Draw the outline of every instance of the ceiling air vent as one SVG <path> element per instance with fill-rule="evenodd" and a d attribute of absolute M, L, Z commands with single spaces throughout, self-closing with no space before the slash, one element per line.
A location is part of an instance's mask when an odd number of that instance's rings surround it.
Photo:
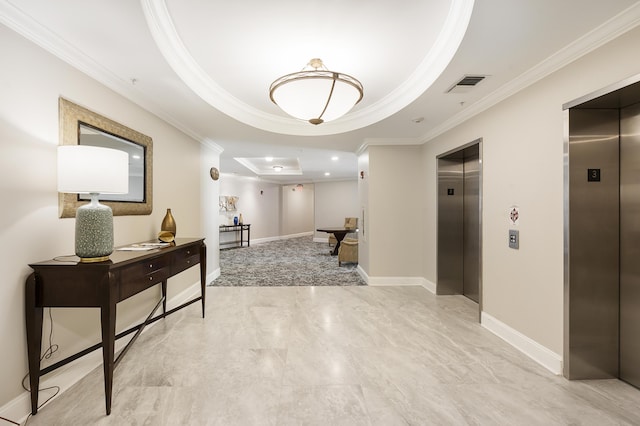
<path fill-rule="evenodd" d="M 466 75 L 450 87 L 445 93 L 465 93 L 482 81 L 487 77 L 483 75 Z"/>

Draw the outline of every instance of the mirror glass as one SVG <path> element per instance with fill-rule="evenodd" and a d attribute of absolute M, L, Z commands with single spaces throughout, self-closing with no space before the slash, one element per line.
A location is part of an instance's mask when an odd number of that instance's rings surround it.
<path fill-rule="evenodd" d="M 135 143 L 118 136 L 110 134 L 87 124 L 79 122 L 79 144 L 115 149 L 127 152 L 129 156 L 129 192 L 126 194 L 100 194 L 99 198 L 100 200 L 136 202 L 144 202 L 145 193 L 144 190 L 144 146 Z M 80 199 L 88 200 L 91 198 L 86 194 L 80 194 Z"/>
<path fill-rule="evenodd" d="M 151 138 L 114 121 L 102 116 L 60 97 L 59 104 L 61 145 L 67 145 L 80 144 L 104 147 L 126 151 L 129 155 L 129 194 L 100 195 L 99 199 L 105 204 L 111 207 L 114 216 L 123 215 L 147 215 L 152 213 L 152 160 L 153 146 Z M 66 193 L 59 193 L 59 217 L 75 217 L 77 207 L 86 203 L 89 199 L 88 195 L 82 195 Z"/>

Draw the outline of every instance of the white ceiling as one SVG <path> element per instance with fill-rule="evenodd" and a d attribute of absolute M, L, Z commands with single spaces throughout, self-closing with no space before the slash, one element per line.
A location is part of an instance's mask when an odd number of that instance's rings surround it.
<path fill-rule="evenodd" d="M 364 143 L 419 144 L 551 72 L 588 51 L 640 23 L 640 2 L 629 0 L 476 0 L 405 0 L 401 2 L 386 0 L 247 0 L 239 1 L 191 0 L 115 0 L 103 1 L 55 0 L 0 0 L 0 21 L 121 94 L 168 121 L 198 140 L 214 142 L 223 148 L 220 172 L 256 176 L 234 157 L 250 158 L 257 165 L 267 156 L 298 161 L 302 175 L 264 173 L 267 180 L 290 183 L 356 178 L 356 151 Z M 290 119 L 268 100 L 269 84 L 283 74 L 298 71 L 313 57 L 320 57 L 329 69 L 350 74 L 364 83 L 364 99 L 345 118 L 316 126 Z M 445 93 L 463 75 L 487 75 L 486 79 L 472 90 L 461 93 Z"/>

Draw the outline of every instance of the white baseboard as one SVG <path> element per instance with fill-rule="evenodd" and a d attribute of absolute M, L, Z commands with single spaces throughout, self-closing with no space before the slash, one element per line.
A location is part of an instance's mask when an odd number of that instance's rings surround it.
<path fill-rule="evenodd" d="M 267 242 L 282 240 L 287 239 L 313 235 L 313 231 L 307 231 L 309 232 L 305 232 L 296 234 L 291 234 L 280 236 L 268 237 L 257 239 L 252 239 L 251 242 L 253 244 L 259 244 Z"/>
<path fill-rule="evenodd" d="M 562 374 L 562 356 L 552 351 L 493 317 L 485 312 L 481 312 L 481 325 L 485 328 L 504 340 L 543 366 L 556 375 Z"/>
<path fill-rule="evenodd" d="M 360 264 L 358 264 L 356 268 L 356 270 L 361 277 L 368 286 L 369 281 L 369 277 L 365 270 L 362 268 Z"/>
<path fill-rule="evenodd" d="M 435 295 L 437 287 L 436 284 L 424 278 L 423 279 L 422 286 L 430 292 Z"/>
<path fill-rule="evenodd" d="M 421 277 L 374 277 L 368 276 L 368 285 L 373 286 L 423 286 L 425 279 Z"/>
<path fill-rule="evenodd" d="M 220 276 L 221 272 L 220 267 L 219 267 L 212 272 L 208 274 L 207 273 L 206 282 L 208 286 L 211 283 Z"/>
<path fill-rule="evenodd" d="M 307 236 L 311 236 L 315 233 L 313 231 L 309 231 L 307 232 L 299 233 L 295 234 L 291 234 L 282 236 L 280 236 L 280 239 L 284 239 L 297 238 Z"/>
<path fill-rule="evenodd" d="M 430 292 L 434 294 L 436 293 L 436 285 L 422 277 L 370 277 L 362 267 L 358 264 L 356 270 L 366 283 L 371 286 L 421 286 Z"/>
<path fill-rule="evenodd" d="M 167 310 L 171 309 L 180 305 L 196 297 L 200 296 L 201 292 L 201 285 L 200 280 L 187 288 L 178 294 L 173 297 L 172 299 L 167 301 Z M 218 273 L 219 275 L 219 268 Z"/>
<path fill-rule="evenodd" d="M 50 402 L 54 400 L 76 383 L 96 368 L 102 365 L 102 350 L 100 348 L 44 376 L 40 381 L 40 389 L 56 386 L 60 388 L 60 392 Z M 30 393 L 26 391 L 0 408 L 0 417 L 4 417 L 21 423 L 25 421 L 31 410 Z M 198 281 L 167 301 L 167 310 L 174 308 L 200 295 L 200 282 Z M 116 340 L 115 349 L 116 353 L 120 350 L 130 341 L 134 334 Z M 40 391 L 39 404 L 43 403 L 55 391 Z M 144 321 L 146 316 L 126 327 L 131 327 Z M 154 323 L 147 326 L 143 332 L 153 327 Z"/>
<path fill-rule="evenodd" d="M 268 237 L 256 239 L 252 239 L 251 241 L 254 245 L 268 242 L 277 241 L 281 239 L 281 237 L 277 236 L 273 237 Z"/>

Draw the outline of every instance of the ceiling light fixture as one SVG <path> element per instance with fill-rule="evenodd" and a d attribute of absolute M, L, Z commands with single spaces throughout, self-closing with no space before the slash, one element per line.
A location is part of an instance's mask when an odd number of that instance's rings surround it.
<path fill-rule="evenodd" d="M 328 70 L 324 65 L 321 59 L 314 58 L 299 72 L 288 74 L 279 78 L 272 83 L 269 90 L 270 99 L 287 114 L 295 118 L 307 121 L 312 124 L 316 125 L 336 119 L 349 112 L 363 98 L 363 86 L 357 79 L 345 74 Z"/>
<path fill-rule="evenodd" d="M 284 167 L 279 165 L 275 165 L 277 166 L 273 166 L 274 171 L 279 172 L 281 172 L 282 171 Z"/>

